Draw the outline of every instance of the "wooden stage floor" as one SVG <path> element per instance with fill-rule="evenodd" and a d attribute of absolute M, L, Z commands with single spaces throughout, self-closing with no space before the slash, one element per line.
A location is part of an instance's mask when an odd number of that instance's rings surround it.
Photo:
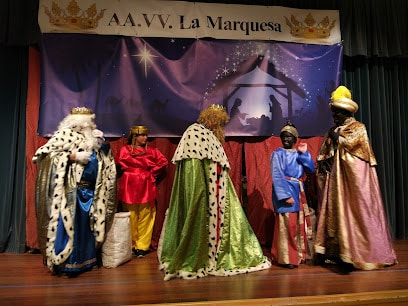
<path fill-rule="evenodd" d="M 408 305 L 408 240 L 400 240 L 394 242 L 399 264 L 382 270 L 372 271 L 354 271 L 347 275 L 341 274 L 333 267 L 302 265 L 298 269 L 291 270 L 275 266 L 263 271 L 229 277 L 210 277 L 194 280 L 186 280 L 176 279 L 163 282 L 163 272 L 159 270 L 155 251 L 140 259 L 134 259 L 119 267 L 110 269 L 104 268 L 84 273 L 75 278 L 66 279 L 54 276 L 42 264 L 42 257 L 38 254 L 0 254 L 0 305 L 137 305 L 144 304 L 213 305 Z"/>

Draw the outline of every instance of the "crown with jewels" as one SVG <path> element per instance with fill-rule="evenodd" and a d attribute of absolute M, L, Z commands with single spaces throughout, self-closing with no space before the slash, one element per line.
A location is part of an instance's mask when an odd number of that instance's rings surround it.
<path fill-rule="evenodd" d="M 93 113 L 94 112 L 90 109 L 86 107 L 73 107 L 71 110 L 71 115 L 92 115 Z"/>
<path fill-rule="evenodd" d="M 95 3 L 90 6 L 87 10 L 83 10 L 79 7 L 77 2 L 75 0 L 71 0 L 68 5 L 65 9 L 60 8 L 56 2 L 52 2 L 52 6 L 51 11 L 45 5 L 45 13 L 49 18 L 49 22 L 54 25 L 66 28 L 77 29 L 92 29 L 98 27 L 98 21 L 103 17 L 105 9 L 102 9 L 98 14 Z"/>
<path fill-rule="evenodd" d="M 333 20 L 331 24 L 328 16 L 324 17 L 320 22 L 316 22 L 316 21 L 310 12 L 306 17 L 303 22 L 298 21 L 292 14 L 290 21 L 285 15 L 286 23 L 291 29 L 291 35 L 298 38 L 314 39 L 323 38 L 329 38 L 331 30 L 334 27 L 336 20 Z"/>
<path fill-rule="evenodd" d="M 207 108 L 214 110 L 221 110 L 225 111 L 226 110 L 224 106 L 217 104 L 212 104 Z"/>
<path fill-rule="evenodd" d="M 132 126 L 130 130 L 130 133 L 136 135 L 143 135 L 143 134 L 147 135 L 149 134 L 149 130 L 147 126 L 144 126 L 141 125 L 137 126 Z"/>

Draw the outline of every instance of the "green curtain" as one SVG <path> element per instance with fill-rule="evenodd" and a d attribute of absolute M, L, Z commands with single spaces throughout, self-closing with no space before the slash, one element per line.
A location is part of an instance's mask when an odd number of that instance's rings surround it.
<path fill-rule="evenodd" d="M 0 84 L 1 92 L 0 99 L 0 103 L 2 110 L 0 113 L 0 128 L 3 132 L 2 141 L 2 149 L 0 153 L 0 248 L 0 253 L 5 252 L 22 253 L 25 249 L 25 239 L 26 235 L 25 222 L 25 211 L 26 207 L 25 194 L 25 125 L 27 89 L 28 61 L 28 47 L 0 47 Z"/>

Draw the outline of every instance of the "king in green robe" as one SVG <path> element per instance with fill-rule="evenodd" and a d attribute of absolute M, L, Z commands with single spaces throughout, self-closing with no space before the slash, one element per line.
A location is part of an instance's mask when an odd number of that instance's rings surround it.
<path fill-rule="evenodd" d="M 176 170 L 170 202 L 163 227 L 158 248 L 158 257 L 161 269 L 165 271 L 164 281 L 174 278 L 192 279 L 204 277 L 208 275 L 227 276 L 267 269 L 271 266 L 270 260 L 264 255 L 261 247 L 246 217 L 229 175 L 230 166 L 226 155 L 221 143 L 211 130 L 205 124 L 193 123 L 184 133 L 171 162 L 176 163 Z"/>

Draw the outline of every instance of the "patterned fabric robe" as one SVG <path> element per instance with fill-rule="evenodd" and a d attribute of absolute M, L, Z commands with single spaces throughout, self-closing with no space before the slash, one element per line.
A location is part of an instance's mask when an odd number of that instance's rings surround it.
<path fill-rule="evenodd" d="M 332 161 L 331 173 L 318 173 L 318 183 L 320 191 L 319 210 L 319 215 L 315 245 L 315 252 L 330 257 L 340 258 L 344 262 L 352 264 L 355 268 L 366 270 L 378 269 L 398 263 L 393 248 L 382 200 L 381 192 L 376 171 L 376 160 L 364 124 L 351 117 L 346 119 L 343 125 L 337 128 L 339 135 L 337 147 L 326 132 L 317 160 L 319 164 L 324 161 Z"/>

